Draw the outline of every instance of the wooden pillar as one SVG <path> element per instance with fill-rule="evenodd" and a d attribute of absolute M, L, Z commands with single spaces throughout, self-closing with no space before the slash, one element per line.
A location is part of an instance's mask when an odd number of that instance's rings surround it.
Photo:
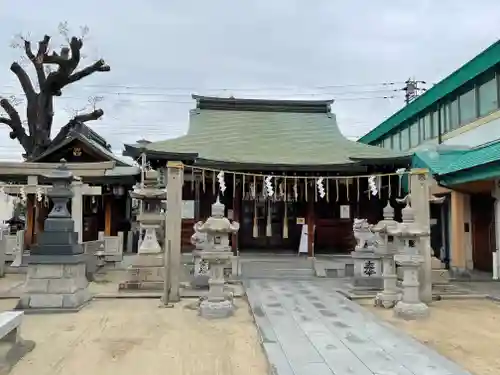
<path fill-rule="evenodd" d="M 309 198 L 307 206 L 307 218 L 306 218 L 308 238 L 308 257 L 314 257 L 314 241 L 315 233 L 314 228 L 315 224 L 314 201 L 314 192 L 309 192 Z M 308 187 L 306 185 L 306 190 Z"/>
<path fill-rule="evenodd" d="M 450 210 L 451 216 L 451 225 L 450 235 L 451 239 L 450 254 L 450 265 L 453 271 L 459 273 L 466 271 L 466 245 L 465 220 L 465 194 L 455 191 L 451 191 L 451 205 Z"/>
<path fill-rule="evenodd" d="M 104 232 L 105 236 L 111 236 L 112 228 L 112 196 L 103 196 L 104 201 L 105 217 L 105 228 Z"/>
<path fill-rule="evenodd" d="M 24 238 L 24 249 L 28 249 L 33 243 L 34 238 L 35 222 L 35 194 L 27 194 L 26 211 L 26 218 Z"/>
<path fill-rule="evenodd" d="M 240 221 L 241 201 L 242 196 L 241 191 L 237 186 L 235 181 L 233 199 L 233 217 L 232 219 L 238 222 Z M 238 232 L 232 234 L 232 247 L 233 255 L 237 255 L 238 254 L 239 246 L 239 230 Z"/>
<path fill-rule="evenodd" d="M 172 302 L 176 302 L 180 300 L 179 290 L 180 286 L 181 256 L 181 236 L 182 214 L 183 165 L 182 162 L 168 162 L 167 167 L 167 207 L 166 230 L 166 261 L 169 262 L 169 284 L 170 290 L 168 299 Z"/>
<path fill-rule="evenodd" d="M 196 222 L 200 220 L 201 220 L 201 215 L 200 188 L 200 182 L 199 178 L 195 174 L 194 191 L 194 208 L 195 212 L 194 213 L 194 217 Z"/>

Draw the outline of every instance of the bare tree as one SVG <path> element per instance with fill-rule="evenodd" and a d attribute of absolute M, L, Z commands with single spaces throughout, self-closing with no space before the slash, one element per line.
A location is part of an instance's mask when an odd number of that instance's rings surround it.
<path fill-rule="evenodd" d="M 31 42 L 26 38 L 20 36 L 26 58 L 33 66 L 36 73 L 35 85 L 25 70 L 19 62 L 13 62 L 10 69 L 16 76 L 23 90 L 26 101 L 26 122 L 27 133 L 20 115 L 12 98 L 0 98 L 0 106 L 6 113 L 6 117 L 0 116 L 0 122 L 9 126 L 12 130 L 10 134 L 10 139 L 17 139 L 25 151 L 24 158 L 29 159 L 35 157 L 47 149 L 51 141 L 51 131 L 54 114 L 53 109 L 54 97 L 61 96 L 63 88 L 96 72 L 110 72 L 110 67 L 101 59 L 81 69 L 77 69 L 82 57 L 81 51 L 83 46 L 83 39 L 74 36 L 70 37 L 67 23 L 61 23 L 58 30 L 66 39 L 67 45 L 62 46 L 59 53 L 50 50 L 49 44 L 52 37 L 47 35 L 39 42 L 37 52 L 33 51 Z M 85 122 L 99 119 L 103 114 L 102 110 L 95 107 L 96 102 L 94 102 L 93 110 L 88 113 L 78 113 L 69 121 L 76 121 Z M 85 36 L 88 32 L 88 28 L 82 28 L 81 31 Z"/>

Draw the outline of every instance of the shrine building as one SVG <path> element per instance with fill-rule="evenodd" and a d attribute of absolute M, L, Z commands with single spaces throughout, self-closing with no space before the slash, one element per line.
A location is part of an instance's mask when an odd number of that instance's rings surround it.
<path fill-rule="evenodd" d="M 24 248 L 29 249 L 36 241 L 37 234 L 43 231 L 44 221 L 52 206 L 46 194 L 50 184 L 46 184 L 44 177 L 60 165 L 62 159 L 77 180 L 73 182 L 73 195 L 70 208 L 80 242 L 94 241 L 98 239 L 100 233 L 108 238 L 117 237 L 121 231 L 122 239 L 113 248 L 116 255 L 110 256 L 111 260 L 121 260 L 122 251 L 130 237 L 132 214 L 131 200 L 128 193 L 140 177 L 140 168 L 126 162 L 112 153 L 111 148 L 104 139 L 83 123 L 72 121 L 61 129 L 45 152 L 30 160 L 23 162 L 0 162 L 0 181 L 5 182 L 0 185 L 0 190 L 6 194 L 20 197 L 24 195 L 26 202 L 26 219 L 24 241 Z"/>
<path fill-rule="evenodd" d="M 178 138 L 155 142 L 125 145 L 124 155 L 137 159 L 143 155 L 153 168 L 162 170 L 170 160 L 184 163 L 184 168 L 182 244 L 183 252 L 193 249 L 189 239 L 193 232 L 193 223 L 209 216 L 211 205 L 218 195 L 226 207 L 226 216 L 240 222 L 241 228 L 231 241 L 234 251 L 245 252 L 264 251 L 276 253 L 297 252 L 304 223 L 307 227 L 307 253 L 311 256 L 316 253 L 347 254 L 354 248 L 353 218 L 367 218 L 370 223 L 377 223 L 382 217 L 382 208 L 390 194 L 392 200 L 397 194 L 398 177 L 385 175 L 410 166 L 411 158 L 407 153 L 395 151 L 351 141 L 344 137 L 338 128 L 335 114 L 331 112 L 332 100 L 279 100 L 220 98 L 193 95 L 196 105 L 190 112 L 188 133 Z M 384 176 L 378 179 L 378 192 L 374 194 L 368 178 L 373 174 Z"/>

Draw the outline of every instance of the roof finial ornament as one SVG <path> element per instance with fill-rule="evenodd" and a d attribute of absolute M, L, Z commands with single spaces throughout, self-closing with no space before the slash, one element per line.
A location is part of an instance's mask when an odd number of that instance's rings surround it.
<path fill-rule="evenodd" d="M 384 207 L 383 212 L 383 216 L 384 220 L 393 220 L 394 218 L 394 208 L 390 205 L 390 201 L 388 199 L 387 205 Z"/>
<path fill-rule="evenodd" d="M 217 194 L 216 200 L 214 204 L 212 204 L 212 215 L 210 216 L 220 218 L 224 217 L 225 210 L 225 206 L 220 201 L 219 194 Z"/>

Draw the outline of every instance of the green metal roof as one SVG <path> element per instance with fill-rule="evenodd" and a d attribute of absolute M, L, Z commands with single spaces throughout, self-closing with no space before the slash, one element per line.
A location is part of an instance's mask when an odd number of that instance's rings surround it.
<path fill-rule="evenodd" d="M 433 105 L 438 101 L 462 86 L 466 83 L 480 74 L 486 71 L 500 62 L 500 39 L 484 51 L 428 90 L 423 94 L 407 105 L 358 140 L 360 142 L 368 144 L 372 143 L 384 136 L 427 108 Z"/>
<path fill-rule="evenodd" d="M 425 150 L 415 152 L 413 159 L 413 166 L 428 168 L 440 180 L 446 181 L 449 185 L 483 179 L 498 177 L 498 168 L 493 168 L 500 160 L 500 141 L 496 141 L 479 147 L 468 149 L 444 150 Z M 483 171 L 489 169 L 495 173 L 484 174 Z"/>
<path fill-rule="evenodd" d="M 335 115 L 330 112 L 330 101 L 271 101 L 247 99 L 223 99 L 196 97 L 199 106 L 190 112 L 190 121 L 188 133 L 183 137 L 146 144 L 126 145 L 126 147 L 139 149 L 156 154 L 183 154 L 194 155 L 197 161 L 203 160 L 227 163 L 291 166 L 298 165 L 337 165 L 356 164 L 350 157 L 363 158 L 395 158 L 407 155 L 376 147 L 351 141 L 342 135 L 337 125 Z"/>

